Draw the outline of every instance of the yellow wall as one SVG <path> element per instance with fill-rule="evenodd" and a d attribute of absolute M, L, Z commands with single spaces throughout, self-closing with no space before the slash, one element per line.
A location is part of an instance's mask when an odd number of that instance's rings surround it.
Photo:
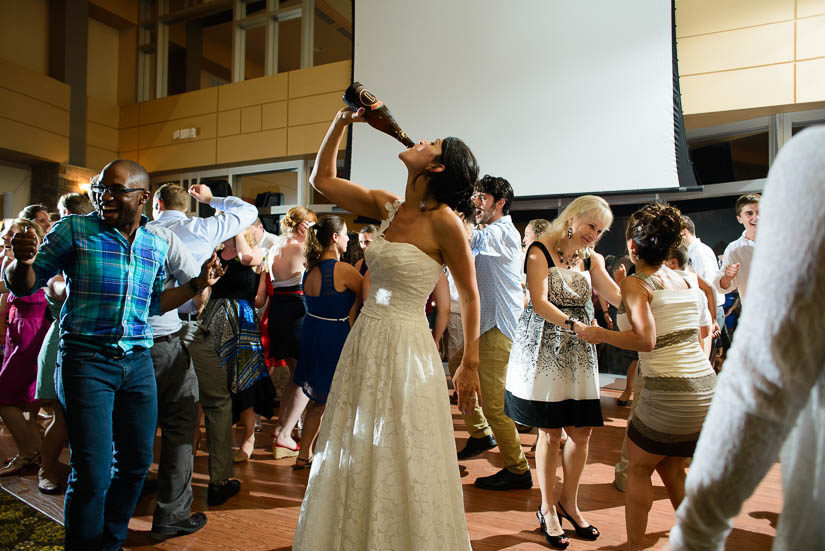
<path fill-rule="evenodd" d="M 825 101 L 825 0 L 678 0 L 676 4 L 677 44 L 683 107 L 685 114 L 693 114 Z"/>
<path fill-rule="evenodd" d="M 49 56 L 48 52 L 49 46 L 48 36 L 49 22 L 49 0 L 0 0 L 0 58 L 22 66 L 31 71 L 42 74 L 48 74 Z"/>
<path fill-rule="evenodd" d="M 333 116 L 342 104 L 341 97 L 350 80 L 351 64 L 346 61 L 211 88 L 121 107 L 120 113 L 119 151 L 121 156 L 135 160 L 151 172 L 182 169 L 222 164 L 242 163 L 307 156 L 315 153 Z M 198 135 L 195 139 L 173 140 L 173 131 L 183 128 L 198 128 Z"/>
<path fill-rule="evenodd" d="M 67 162 L 69 146 L 69 123 L 70 89 L 68 85 L 16 64 L 0 59 L 0 149 L 6 149 L 35 157 L 39 159 L 60 162 Z"/>
<path fill-rule="evenodd" d="M 118 100 L 119 44 L 120 40 L 119 33 L 116 29 L 90 18 L 88 22 L 87 67 L 87 96 L 113 104 L 117 104 Z"/>

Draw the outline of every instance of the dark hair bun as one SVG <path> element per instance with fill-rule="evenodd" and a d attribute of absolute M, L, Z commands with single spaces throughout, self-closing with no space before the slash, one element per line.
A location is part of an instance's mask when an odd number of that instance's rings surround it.
<path fill-rule="evenodd" d="M 470 219 L 475 212 L 475 208 L 472 202 L 472 196 L 478 175 L 478 164 L 473 154 L 469 148 L 462 140 L 452 137 L 442 139 L 442 152 L 438 161 L 445 166 L 443 172 L 431 173 L 427 187 L 427 194 L 437 202 L 446 204 L 457 213 L 462 214 L 466 219 Z"/>
<path fill-rule="evenodd" d="M 656 203 L 651 203 L 632 214 L 628 223 L 625 237 L 636 244 L 636 255 L 651 266 L 660 264 L 670 257 L 673 250 L 681 244 L 682 238 L 681 233 L 685 226 L 679 210 L 673 206 Z"/>

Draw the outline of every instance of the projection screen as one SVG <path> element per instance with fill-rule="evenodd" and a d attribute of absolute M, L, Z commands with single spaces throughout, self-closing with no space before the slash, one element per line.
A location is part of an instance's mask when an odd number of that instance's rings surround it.
<path fill-rule="evenodd" d="M 354 46 L 353 79 L 363 83 L 384 101 L 407 134 L 415 140 L 451 136 L 463 138 L 477 156 L 481 172 L 509 179 L 517 197 L 665 188 L 678 186 L 674 141 L 671 17 L 671 3 L 662 0 L 604 1 L 517 0 L 512 2 L 485 0 L 354 0 Z M 396 157 L 404 147 L 388 136 L 360 123 L 352 131 L 350 179 L 367 187 L 388 189 L 403 196 L 407 170 Z"/>

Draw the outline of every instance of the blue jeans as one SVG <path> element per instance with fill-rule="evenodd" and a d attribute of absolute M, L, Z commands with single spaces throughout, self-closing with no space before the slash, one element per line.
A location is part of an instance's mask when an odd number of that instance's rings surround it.
<path fill-rule="evenodd" d="M 117 358 L 87 349 L 61 345 L 55 375 L 58 397 L 64 412 L 71 454 L 71 470 L 64 502 L 65 550 L 119 550 L 126 537 L 128 524 L 140 495 L 145 477 L 153 459 L 153 444 L 157 423 L 157 401 L 155 375 L 149 350 L 139 349 L 129 355 Z"/>

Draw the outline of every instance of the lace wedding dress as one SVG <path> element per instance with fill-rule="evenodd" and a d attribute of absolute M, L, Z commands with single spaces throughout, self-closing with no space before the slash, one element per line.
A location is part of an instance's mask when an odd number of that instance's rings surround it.
<path fill-rule="evenodd" d="M 389 214 L 380 227 L 378 236 L 365 251 L 372 281 L 370 294 L 346 342 L 334 376 L 294 540 L 293 551 L 359 551 L 364 550 L 401 551 L 470 550 L 449 404 L 442 365 L 425 318 L 424 305 L 443 268 L 413 244 L 387 241 L 382 237 L 402 202 L 386 205 Z"/>

